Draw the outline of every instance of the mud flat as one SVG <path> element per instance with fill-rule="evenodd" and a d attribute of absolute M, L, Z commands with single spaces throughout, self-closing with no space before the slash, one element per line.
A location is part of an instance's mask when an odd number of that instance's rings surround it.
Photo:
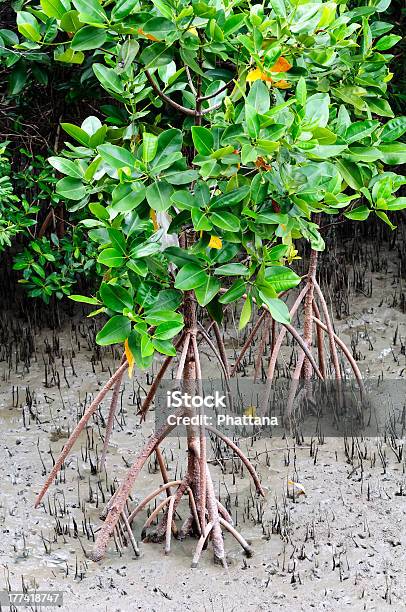
<path fill-rule="evenodd" d="M 138 372 L 131 381 L 126 378 L 108 457 L 107 473 L 96 473 L 95 467 L 102 447 L 108 403 L 104 403 L 74 449 L 43 505 L 34 511 L 33 501 L 58 453 L 85 407 L 120 360 L 120 353 L 95 349 L 93 330 L 77 318 L 66 322 L 58 332 L 30 330 L 30 351 L 17 335 L 0 361 L 0 449 L 1 471 L 0 527 L 1 589 L 63 590 L 65 610 L 206 610 L 210 611 L 303 610 L 406 610 L 406 453 L 401 441 L 387 436 L 382 438 L 244 439 L 238 443 L 253 460 L 267 493 L 265 499 L 259 499 L 237 460 L 221 447 L 209 444 L 215 487 L 243 535 L 250 541 L 256 554 L 245 559 L 236 541 L 226 536 L 228 570 L 213 566 L 210 549 L 204 552 L 198 569 L 191 569 L 190 564 L 196 540 L 174 541 L 170 555 L 165 557 L 162 544 L 140 543 L 141 557 L 136 559 L 130 547 L 118 552 L 113 541 L 103 562 L 95 564 L 85 557 L 101 524 L 99 516 L 114 487 L 154 428 L 153 410 L 142 427 L 135 413 L 152 377 Z M 337 323 L 337 330 L 352 349 L 365 376 L 405 381 L 406 353 L 406 315 L 391 304 L 393 276 L 377 272 L 372 275 L 374 291 L 367 297 L 359 292 L 351 295 L 350 314 Z M 183 441 L 173 437 L 162 445 L 170 476 L 176 477 L 183 473 L 185 456 Z M 133 494 L 134 503 L 162 483 L 158 467 L 152 458 L 142 472 Z M 239 338 L 229 318 L 227 344 L 231 360 Z M 251 374 L 256 350 L 243 361 L 241 375 Z M 280 366 L 281 372 L 288 365 L 295 348 L 286 346 Z M 210 372 L 216 367 L 206 353 L 205 366 Z M 134 528 L 138 538 L 145 513 Z M 186 516 L 187 506 L 181 506 L 180 515 Z"/>

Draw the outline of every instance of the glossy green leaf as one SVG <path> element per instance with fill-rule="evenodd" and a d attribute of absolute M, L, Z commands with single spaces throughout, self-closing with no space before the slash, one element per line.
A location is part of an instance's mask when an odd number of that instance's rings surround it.
<path fill-rule="evenodd" d="M 79 18 L 82 23 L 95 24 L 100 24 L 107 21 L 107 17 L 105 12 L 99 0 L 73 0 L 73 4 L 79 13 Z"/>
<path fill-rule="evenodd" d="M 96 341 L 99 345 L 104 346 L 124 342 L 128 337 L 131 331 L 131 322 L 127 317 L 116 315 L 111 318 L 104 326 L 100 332 L 96 335 Z"/>
<path fill-rule="evenodd" d="M 111 268 L 118 267 L 122 266 L 125 260 L 121 251 L 115 248 L 107 248 L 102 251 L 98 257 L 97 261 Z"/>
<path fill-rule="evenodd" d="M 82 51 L 96 49 L 104 45 L 106 41 L 107 37 L 107 32 L 102 29 L 90 26 L 85 26 L 76 32 L 76 33 L 72 40 L 71 45 L 72 49 L 76 51 Z"/>
<path fill-rule="evenodd" d="M 204 284 L 195 289 L 196 298 L 200 306 L 204 307 L 215 297 L 221 288 L 221 284 L 218 279 L 214 278 L 211 276 L 207 276 L 205 280 Z"/>
<path fill-rule="evenodd" d="M 130 151 L 122 147 L 117 146 L 115 145 L 107 144 L 105 145 L 100 145 L 97 149 L 99 153 L 103 160 L 113 168 L 119 169 L 124 167 L 133 168 L 135 163 L 135 158 Z"/>
<path fill-rule="evenodd" d="M 146 190 L 146 196 L 149 206 L 154 210 L 158 212 L 166 211 L 171 205 L 171 198 L 173 191 L 173 187 L 165 181 L 159 181 L 148 186 Z"/>
<path fill-rule="evenodd" d="M 68 199 L 73 200 L 80 200 L 84 198 L 86 194 L 86 190 L 84 185 L 80 180 L 69 177 L 66 177 L 57 182 L 56 187 L 56 192 L 60 195 Z"/>
<path fill-rule="evenodd" d="M 119 285 L 114 285 L 106 283 L 102 283 L 100 290 L 100 295 L 102 300 L 106 307 L 116 312 L 122 312 L 124 308 L 132 309 L 134 304 L 133 299 L 128 291 Z"/>
<path fill-rule="evenodd" d="M 198 126 L 192 126 L 192 135 L 193 143 L 198 153 L 202 155 L 207 156 L 213 152 L 214 142 L 213 136 L 210 130 L 204 127 Z"/>
<path fill-rule="evenodd" d="M 185 291 L 197 288 L 201 286 L 206 282 L 207 276 L 203 269 L 195 264 L 191 263 L 188 263 L 179 270 L 175 279 L 175 288 Z"/>
<path fill-rule="evenodd" d="M 270 298 L 265 295 L 262 291 L 259 291 L 259 295 L 263 302 L 266 306 L 271 314 L 272 318 L 276 321 L 283 324 L 290 324 L 291 320 L 289 310 L 286 304 L 281 299 L 277 298 Z"/>

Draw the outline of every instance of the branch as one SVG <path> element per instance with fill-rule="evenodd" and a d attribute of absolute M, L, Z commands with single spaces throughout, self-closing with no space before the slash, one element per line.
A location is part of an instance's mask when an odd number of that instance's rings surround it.
<path fill-rule="evenodd" d="M 218 95 L 224 91 L 233 83 L 234 79 L 231 79 L 230 81 L 216 91 L 215 93 L 205 96 L 199 98 L 200 101 L 205 101 L 217 96 Z"/>
<path fill-rule="evenodd" d="M 192 116 L 196 116 L 196 111 L 192 109 L 189 109 L 179 104 L 174 101 L 161 90 L 152 77 L 152 76 L 148 70 L 144 70 L 148 80 L 156 94 L 174 108 L 183 113 Z"/>

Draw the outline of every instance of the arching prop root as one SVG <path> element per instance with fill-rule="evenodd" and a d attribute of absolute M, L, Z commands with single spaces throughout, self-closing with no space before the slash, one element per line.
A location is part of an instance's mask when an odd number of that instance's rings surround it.
<path fill-rule="evenodd" d="M 290 314 L 292 322 L 303 302 L 303 336 L 293 324 L 284 324 L 275 338 L 275 321 L 272 321 L 272 347 L 266 375 L 266 387 L 262 403 L 262 412 L 266 411 L 269 403 L 276 366 L 286 334 L 289 333 L 299 346 L 298 360 L 292 376 L 292 385 L 287 403 L 293 403 L 299 380 L 304 379 L 307 394 L 311 395 L 311 386 L 310 381 L 314 373 L 320 380 L 327 380 L 327 368 L 326 349 L 323 336 L 327 335 L 330 356 L 335 379 L 339 390 L 342 379 L 342 375 L 338 353 L 339 348 L 343 357 L 348 363 L 357 382 L 361 398 L 365 398 L 365 391 L 360 370 L 350 351 L 343 341 L 336 335 L 326 301 L 316 278 L 317 262 L 317 252 L 312 250 L 310 260 L 309 269 L 304 286 L 291 307 Z M 252 330 L 243 346 L 231 371 L 232 376 L 236 374 L 245 354 L 249 349 L 262 326 L 262 335 L 255 365 L 255 380 L 258 376 L 264 349 L 265 339 L 269 333 L 271 316 L 264 306 L 264 310 L 256 322 Z M 313 355 L 312 347 L 314 325 L 316 329 L 317 363 Z"/>
<path fill-rule="evenodd" d="M 94 548 L 87 556 L 96 562 L 103 559 L 111 538 L 119 551 L 129 543 L 137 557 L 140 553 L 132 529 L 133 522 L 139 513 L 156 500 L 156 506 L 144 524 L 141 535 L 149 541 L 165 541 L 165 553 L 170 554 L 172 536 L 181 539 L 191 534 L 199 538 L 192 565 L 196 567 L 203 549 L 210 541 L 216 562 L 226 566 L 223 531 L 229 532 L 239 543 L 247 556 L 253 554 L 250 546 L 234 527 L 229 513 L 217 499 L 207 461 L 206 435 L 203 427 L 187 427 L 188 462 L 186 476 L 181 480 L 169 480 L 165 462 L 159 446 L 176 426 L 165 423 L 152 434 L 105 508 L 103 515 L 104 523 L 98 532 Z M 212 350 L 227 384 L 230 377 L 230 370 L 220 330 L 213 325 L 217 348 L 205 329 L 197 326 L 193 297 L 189 294 L 185 306 L 186 330 L 176 345 L 180 353 L 176 378 L 185 385 L 202 392 L 201 385 L 202 374 L 197 339 L 200 334 Z M 122 363 L 87 409 L 72 433 L 54 466 L 36 500 L 35 505 L 39 505 L 79 436 L 109 391 L 113 390 L 100 466 L 103 468 L 116 412 L 121 382 L 128 365 L 124 355 Z M 128 511 L 129 499 L 141 470 L 154 452 L 161 471 L 163 484 L 144 499 L 132 510 Z M 240 459 L 252 478 L 259 494 L 264 495 L 258 474 L 241 449 L 230 439 L 212 427 L 207 426 L 207 430 L 219 437 Z M 144 419 L 161 381 L 173 358 L 166 358 L 158 372 L 139 412 Z M 176 524 L 179 504 L 185 494 L 188 500 L 189 513 L 178 531 Z M 180 416 L 185 413 L 184 408 L 175 415 Z M 160 517 L 158 524 L 153 527 L 153 523 Z M 156 499 L 165 494 L 163 501 Z"/>

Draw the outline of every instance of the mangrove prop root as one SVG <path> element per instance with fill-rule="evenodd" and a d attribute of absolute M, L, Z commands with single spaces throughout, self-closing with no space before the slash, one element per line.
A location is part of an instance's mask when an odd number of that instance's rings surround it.
<path fill-rule="evenodd" d="M 258 331 L 258 330 L 268 313 L 266 310 L 260 316 L 256 322 L 252 330 L 242 348 L 233 367 L 231 371 L 231 376 L 234 376 L 237 371 L 237 369 L 245 354 L 250 347 Z"/>
<path fill-rule="evenodd" d="M 224 340 L 218 324 L 215 320 L 213 323 L 213 328 L 221 359 L 227 372 L 228 376 L 230 376 L 230 368 L 227 356 Z"/>
<path fill-rule="evenodd" d="M 81 418 L 66 443 L 62 451 L 35 501 L 35 507 L 38 507 L 43 497 L 58 473 L 62 465 L 79 436 L 82 431 L 109 391 L 122 376 L 128 367 L 127 361 L 124 362 L 107 382 L 90 405 Z"/>
<path fill-rule="evenodd" d="M 230 447 L 241 460 L 247 469 L 253 480 L 257 490 L 257 492 L 263 496 L 265 496 L 265 494 L 255 469 L 252 464 L 239 447 L 229 438 L 223 434 L 218 430 L 212 426 L 207 424 L 206 429 L 212 432 Z"/>
<path fill-rule="evenodd" d="M 327 328 L 330 346 L 330 349 L 334 366 L 336 379 L 339 381 L 341 380 L 341 374 L 336 345 L 334 338 L 334 330 L 333 326 L 325 299 L 320 287 L 314 278 L 314 286 L 317 293 L 325 320 Z"/>
<path fill-rule="evenodd" d="M 128 518 L 130 524 L 134 519 L 137 514 L 151 501 L 156 497 L 169 488 L 177 485 L 181 484 L 181 480 L 170 481 L 170 482 L 166 483 L 154 491 L 144 498 L 130 514 Z"/>
<path fill-rule="evenodd" d="M 308 351 L 311 351 L 313 331 L 313 322 L 312 320 L 313 310 L 312 306 L 314 298 L 314 291 L 316 280 L 316 275 L 318 255 L 317 251 L 313 250 L 311 252 L 307 280 L 308 290 L 305 297 L 304 312 L 303 335 L 303 339 Z M 305 379 L 308 380 L 311 378 L 311 370 L 310 363 L 314 367 L 308 354 L 306 354 L 307 359 L 304 360 L 303 365 L 303 374 Z M 289 331 L 292 333 L 293 328 Z M 302 350 L 304 350 L 302 345 Z"/>
<path fill-rule="evenodd" d="M 127 476 L 117 490 L 112 504 L 109 508 L 104 524 L 98 534 L 93 551 L 88 555 L 92 560 L 97 561 L 101 560 L 104 555 L 111 535 L 112 535 L 122 511 L 130 494 L 136 479 L 142 468 L 151 454 L 162 441 L 175 427 L 174 425 L 165 424 L 151 436 L 148 442 L 144 447 L 129 470 Z"/>
<path fill-rule="evenodd" d="M 340 339 L 341 338 L 334 333 L 333 334 L 334 341 L 341 350 L 348 361 L 353 371 L 355 377 L 358 383 L 361 395 L 365 394 L 365 390 L 364 386 L 361 372 L 357 364 L 350 351 L 344 342 Z M 325 332 L 328 332 L 328 328 L 318 317 L 314 316 L 313 319 L 315 323 L 319 328 Z"/>
<path fill-rule="evenodd" d="M 271 316 L 267 312 L 264 321 L 264 326 L 263 324 L 261 339 L 255 364 L 254 377 L 254 384 L 257 379 L 260 372 L 262 363 L 262 359 L 264 352 L 266 343 L 270 328 Z"/>
<path fill-rule="evenodd" d="M 323 378 L 326 378 L 326 367 L 324 351 L 323 332 L 322 328 L 318 325 L 316 325 L 316 330 L 317 344 L 318 354 L 319 368 Z M 320 320 L 320 315 L 318 307 L 315 301 L 313 299 L 313 311 L 316 317 Z"/>
<path fill-rule="evenodd" d="M 117 379 L 114 385 L 112 398 L 109 411 L 108 416 L 106 427 L 105 437 L 103 445 L 102 453 L 99 465 L 99 470 L 104 469 L 106 464 L 106 458 L 109 444 L 113 428 L 118 402 L 119 395 L 123 377 L 125 372 L 123 372 Z M 126 357 L 124 353 L 121 361 L 120 366 L 126 362 Z"/>

